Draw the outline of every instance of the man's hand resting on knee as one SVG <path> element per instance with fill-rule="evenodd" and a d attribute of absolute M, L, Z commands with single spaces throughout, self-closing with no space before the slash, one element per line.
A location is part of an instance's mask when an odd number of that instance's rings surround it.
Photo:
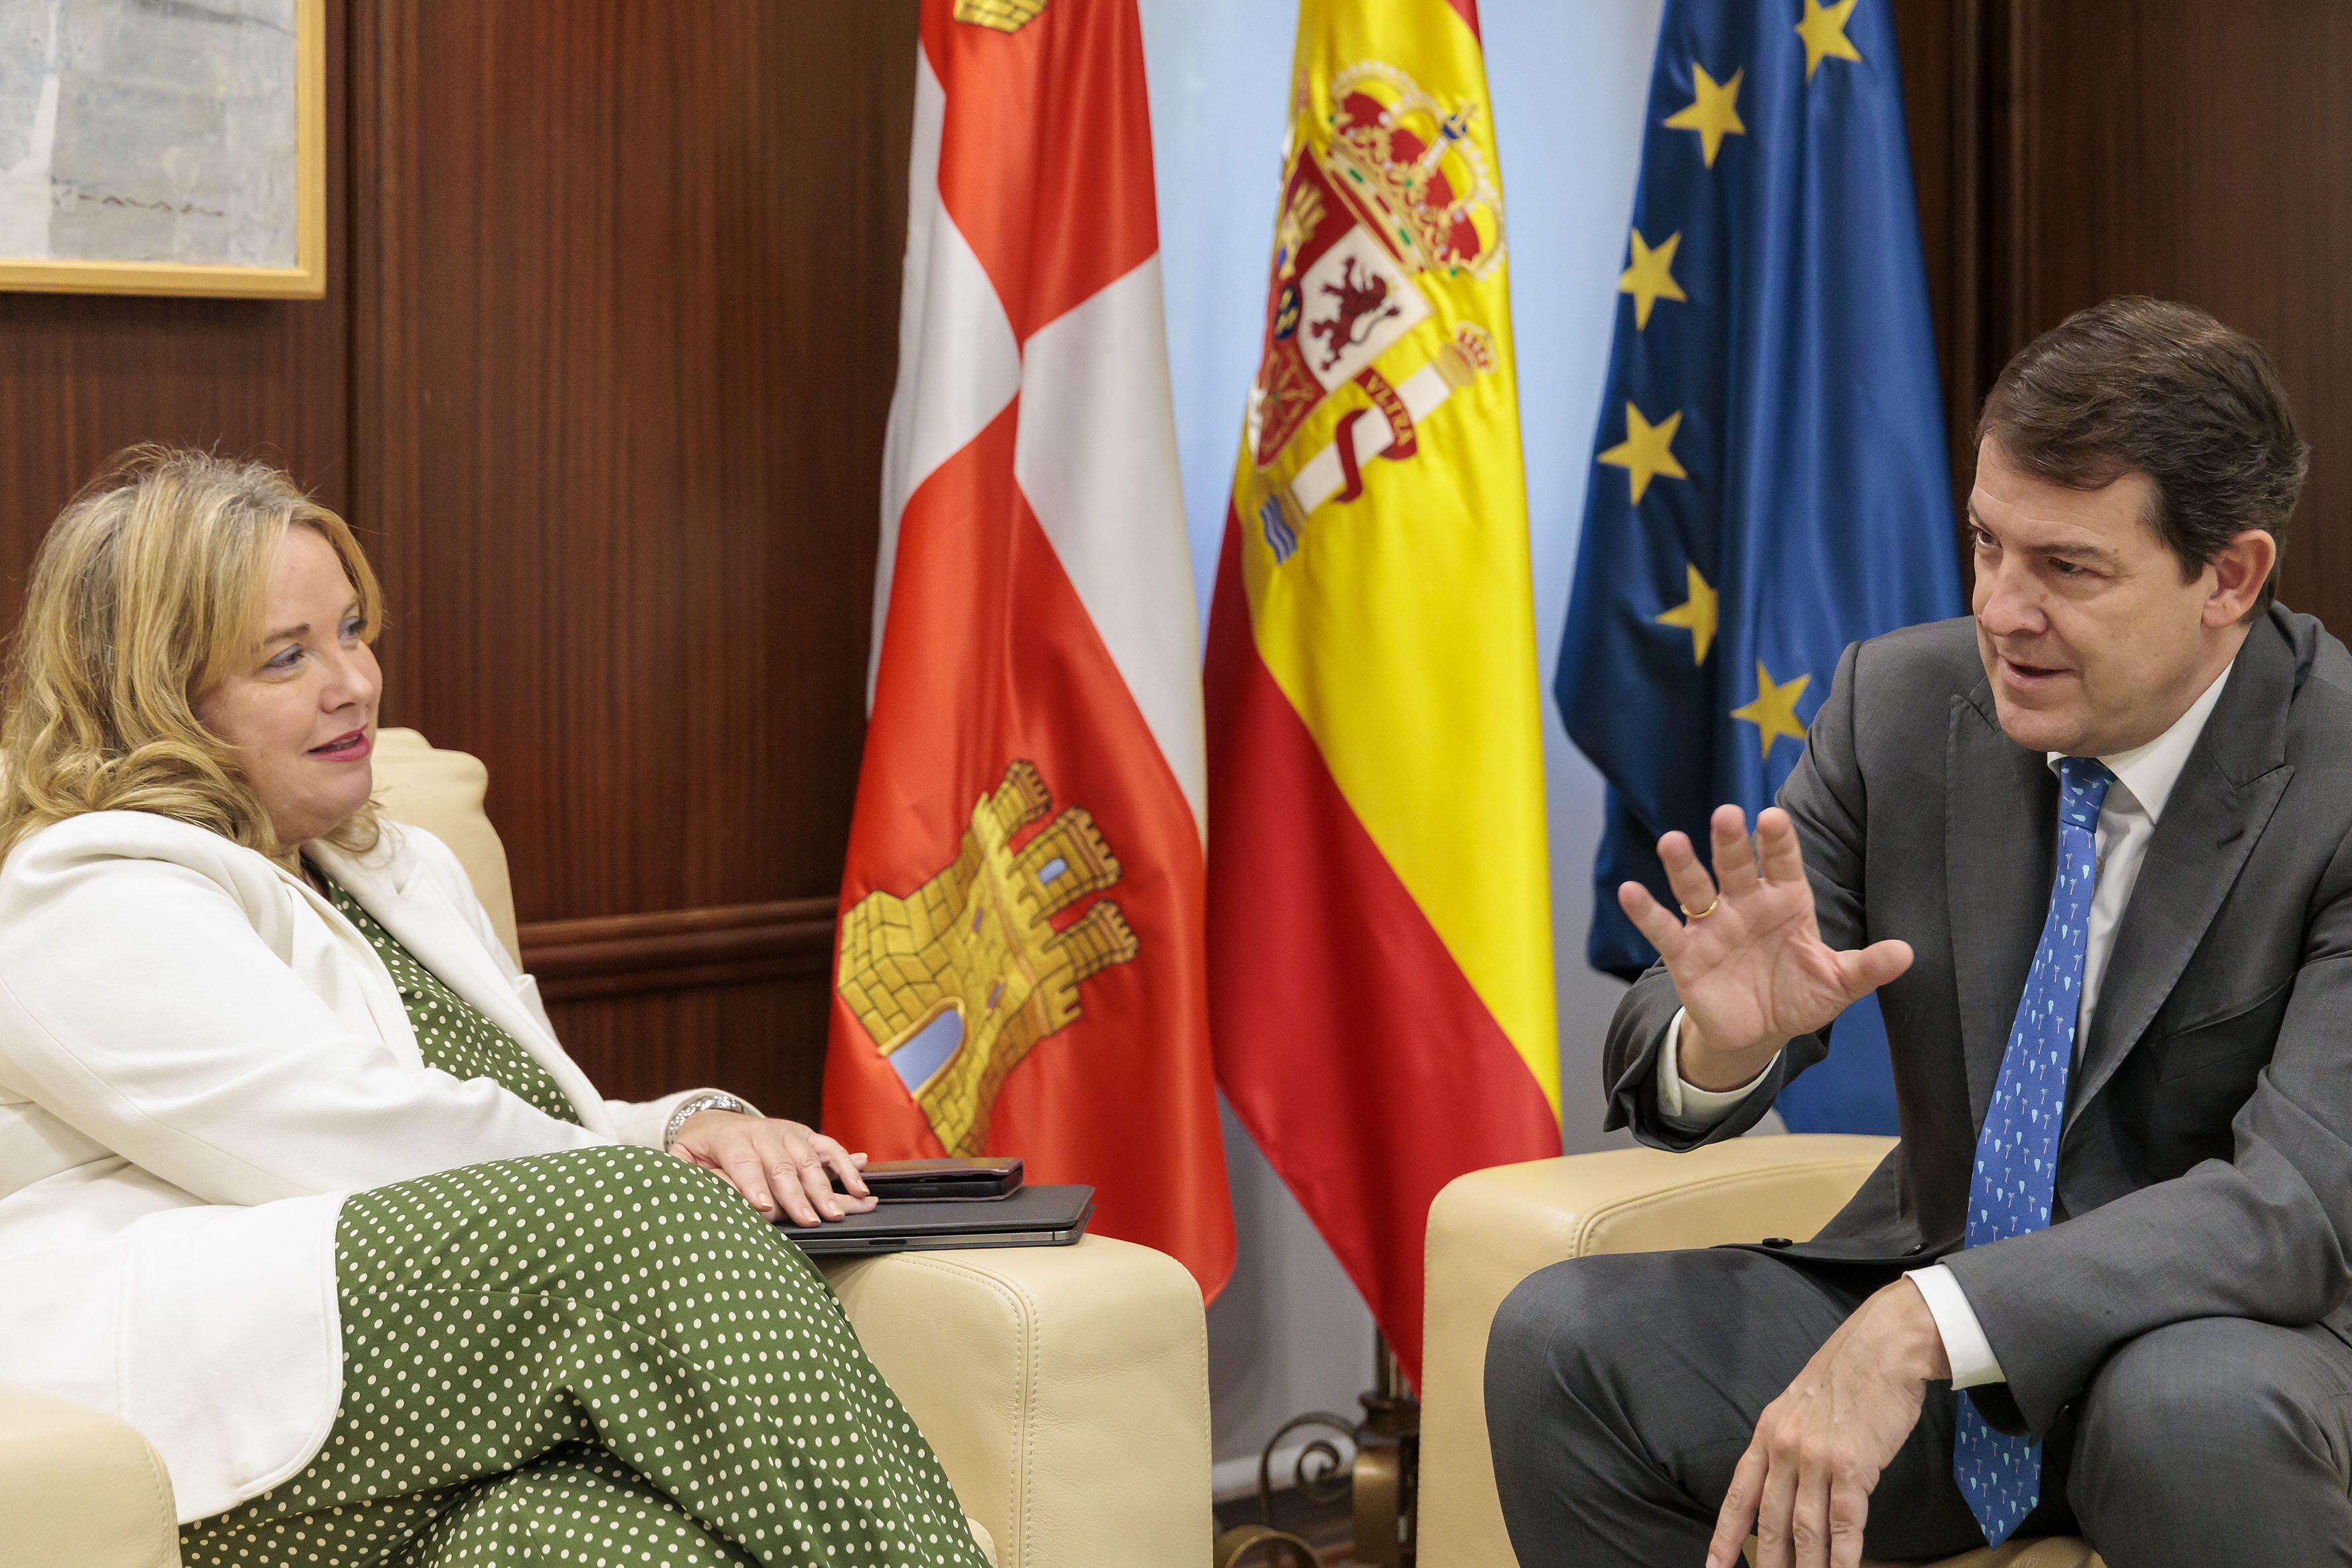
<path fill-rule="evenodd" d="M 1914 957 L 1906 942 L 1883 940 L 1859 951 L 1834 951 L 1822 941 L 1794 824 L 1778 806 L 1759 812 L 1752 847 L 1741 808 L 1726 804 L 1709 819 L 1715 874 L 1711 879 L 1685 834 L 1670 832 L 1658 842 L 1658 855 L 1687 920 L 1679 922 L 1639 883 L 1627 881 L 1618 890 L 1622 909 L 1662 955 L 1685 1015 L 1677 1052 L 1682 1077 L 1702 1089 L 1730 1089 L 1757 1077 L 1790 1038 L 1825 1027 L 1849 1005 L 1905 973 Z"/>
<path fill-rule="evenodd" d="M 1715 876 L 1708 876 L 1684 834 L 1667 834 L 1658 845 L 1660 858 L 1685 917 L 1680 922 L 1637 882 L 1620 887 L 1620 905 L 1661 953 L 1685 1012 L 1677 1056 L 1683 1079 L 1702 1089 L 1728 1090 L 1759 1076 L 1790 1037 L 1824 1028 L 1849 1005 L 1906 972 L 1914 956 L 1906 942 L 1883 940 L 1858 951 L 1835 951 L 1822 940 L 1793 821 L 1779 807 L 1759 812 L 1754 845 L 1740 808 L 1725 805 L 1709 819 Z M 1709 1568 L 1734 1568 L 1751 1524 L 1759 1538 L 1761 1568 L 1849 1568 L 1859 1563 L 1869 1493 L 1919 1418 L 1927 1381 L 1950 1375 L 1940 1335 L 1917 1287 L 1904 1279 L 1876 1293 L 1822 1347 L 1790 1387 L 1767 1408 L 1732 1480 L 1709 1551 Z"/>
<path fill-rule="evenodd" d="M 1885 1465 L 1894 1458 L 1920 1418 L 1927 1382 L 1951 1375 L 1943 1343 L 1923 1296 L 1909 1279 L 1900 1279 L 1872 1295 L 1821 1348 L 1788 1389 L 1766 1409 L 1731 1480 L 1708 1551 L 1707 1568 L 1735 1568 L 1750 1529 L 1759 1540 L 1759 1568 L 1853 1568 L 1861 1560 L 1869 1499 Z"/>

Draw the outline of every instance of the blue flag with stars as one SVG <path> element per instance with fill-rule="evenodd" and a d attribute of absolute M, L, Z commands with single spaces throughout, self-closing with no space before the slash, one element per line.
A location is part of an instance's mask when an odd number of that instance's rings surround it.
<path fill-rule="evenodd" d="M 1708 812 L 1722 801 L 1759 811 L 1789 775 L 1847 644 L 1962 610 L 1947 452 L 1889 0 L 1666 0 L 1654 64 L 1639 183 L 1557 691 L 1570 734 L 1609 783 L 1589 956 L 1597 968 L 1631 975 L 1656 955 L 1616 905 L 1616 885 L 1639 879 L 1674 907 L 1654 847 L 1662 833 L 1681 828 L 1706 852 Z M 1793 1131 L 1896 1131 L 1885 1038 L 1873 1001 L 1838 1021 L 1829 1059 L 1783 1089 L 1779 1108 Z"/>

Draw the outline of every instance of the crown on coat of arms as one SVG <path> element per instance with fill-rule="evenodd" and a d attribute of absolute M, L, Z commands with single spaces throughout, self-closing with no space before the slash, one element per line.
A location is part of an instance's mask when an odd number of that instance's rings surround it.
<path fill-rule="evenodd" d="M 1500 263 L 1504 250 L 1502 199 L 1491 166 L 1469 132 L 1481 106 L 1474 100 L 1449 110 L 1403 71 L 1382 62 L 1363 62 L 1344 68 L 1331 79 L 1328 159 L 1347 188 L 1409 265 L 1482 277 Z"/>

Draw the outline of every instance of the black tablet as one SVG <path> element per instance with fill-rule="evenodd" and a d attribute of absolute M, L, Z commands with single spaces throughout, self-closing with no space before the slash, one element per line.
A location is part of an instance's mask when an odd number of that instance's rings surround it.
<path fill-rule="evenodd" d="M 1082 1237 L 1093 1207 L 1094 1187 L 1074 1185 L 1025 1185 L 999 1201 L 918 1201 L 884 1204 L 866 1213 L 808 1227 L 779 1223 L 779 1229 L 812 1256 L 859 1255 L 907 1251 L 1072 1245 Z"/>

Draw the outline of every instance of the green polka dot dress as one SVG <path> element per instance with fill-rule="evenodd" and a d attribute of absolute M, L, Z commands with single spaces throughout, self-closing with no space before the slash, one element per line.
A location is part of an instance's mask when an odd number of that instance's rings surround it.
<path fill-rule="evenodd" d="M 336 1237 L 344 1372 L 342 1404 L 325 1444 L 305 1470 L 258 1498 L 181 1530 L 184 1568 L 626 1568 L 818 1564 L 985 1568 L 936 1458 L 863 1352 L 838 1304 L 805 1258 L 715 1173 L 643 1147 L 614 1146 L 476 1164 L 353 1195 L 343 1205 Z M 557 1086 L 519 1044 L 449 990 L 338 887 L 332 901 L 373 943 L 399 986 L 426 1063 L 462 1078 L 490 1078 L 550 1114 L 578 1120 Z"/>
<path fill-rule="evenodd" d="M 487 1079 L 497 1082 L 550 1117 L 577 1124 L 579 1114 L 551 1074 L 509 1034 L 465 1001 L 418 960 L 338 883 L 320 876 L 331 902 L 367 940 L 396 984 L 425 1063 L 461 1079 Z"/>

